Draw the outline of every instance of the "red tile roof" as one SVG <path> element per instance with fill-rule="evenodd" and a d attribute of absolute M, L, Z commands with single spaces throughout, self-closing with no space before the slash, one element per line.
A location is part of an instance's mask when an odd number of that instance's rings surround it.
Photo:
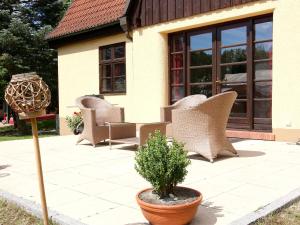
<path fill-rule="evenodd" d="M 124 15 L 126 0 L 74 0 L 63 18 L 58 25 L 47 37 L 47 39 L 56 39 L 76 33 L 83 31 L 89 30 L 99 26 L 104 25 L 118 21 L 118 19 Z"/>

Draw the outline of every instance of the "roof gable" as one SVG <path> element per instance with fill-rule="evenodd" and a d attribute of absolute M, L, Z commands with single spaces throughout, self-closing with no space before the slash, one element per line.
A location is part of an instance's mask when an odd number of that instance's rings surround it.
<path fill-rule="evenodd" d="M 60 38 L 81 32 L 91 30 L 97 28 L 97 27 L 106 25 L 111 23 L 118 22 L 119 18 L 123 16 L 125 12 L 126 0 L 74 0 L 69 8 L 63 18 L 58 25 L 53 31 L 48 34 L 47 39 L 51 40 Z"/>

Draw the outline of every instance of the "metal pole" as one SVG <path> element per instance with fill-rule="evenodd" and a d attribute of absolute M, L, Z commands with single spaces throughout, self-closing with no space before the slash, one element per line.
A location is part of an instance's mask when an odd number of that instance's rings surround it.
<path fill-rule="evenodd" d="M 48 220 L 48 215 L 46 199 L 45 192 L 43 176 L 42 165 L 40 151 L 39 143 L 37 126 L 37 122 L 36 118 L 31 118 L 32 130 L 34 144 L 35 150 L 35 154 L 37 166 L 37 172 L 39 183 L 40 194 L 42 209 L 43 213 L 44 225 L 49 225 Z"/>

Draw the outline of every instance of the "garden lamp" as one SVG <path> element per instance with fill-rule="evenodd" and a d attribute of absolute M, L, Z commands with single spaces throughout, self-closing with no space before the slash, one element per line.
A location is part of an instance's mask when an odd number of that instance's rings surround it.
<path fill-rule="evenodd" d="M 26 73 L 22 74 L 13 75 L 12 78 L 5 91 L 5 100 L 10 106 L 14 112 L 18 113 L 20 119 L 30 119 L 32 127 L 33 140 L 34 144 L 35 151 L 35 155 L 37 166 L 37 171 L 39 184 L 40 194 L 44 220 L 44 225 L 48 225 L 48 215 L 45 192 L 43 177 L 42 165 L 40 151 L 38 136 L 37 122 L 36 117 L 46 114 L 45 108 L 50 105 L 51 98 L 51 94 L 49 89 L 46 83 L 35 73 Z"/>

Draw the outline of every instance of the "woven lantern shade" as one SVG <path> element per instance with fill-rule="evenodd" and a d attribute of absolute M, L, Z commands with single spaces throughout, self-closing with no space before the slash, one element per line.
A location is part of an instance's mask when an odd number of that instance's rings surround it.
<path fill-rule="evenodd" d="M 51 101 L 51 93 L 47 84 L 35 73 L 25 73 L 23 74 L 12 75 L 12 78 L 5 91 L 5 100 L 15 112 L 19 113 L 20 119 L 26 119 L 39 116 L 45 114 L 45 110 L 49 105 Z"/>
<path fill-rule="evenodd" d="M 13 75 L 12 78 L 5 91 L 5 100 L 16 113 L 19 113 L 19 119 L 30 119 L 32 127 L 33 138 L 37 168 L 38 181 L 39 185 L 41 201 L 42 211 L 43 211 L 44 225 L 49 225 L 48 218 L 48 214 L 44 183 L 40 150 L 38 135 L 38 130 L 36 117 L 43 115 L 47 106 L 49 106 L 51 100 L 51 96 L 50 91 L 46 83 L 35 73 L 26 73 L 22 74 Z"/>

